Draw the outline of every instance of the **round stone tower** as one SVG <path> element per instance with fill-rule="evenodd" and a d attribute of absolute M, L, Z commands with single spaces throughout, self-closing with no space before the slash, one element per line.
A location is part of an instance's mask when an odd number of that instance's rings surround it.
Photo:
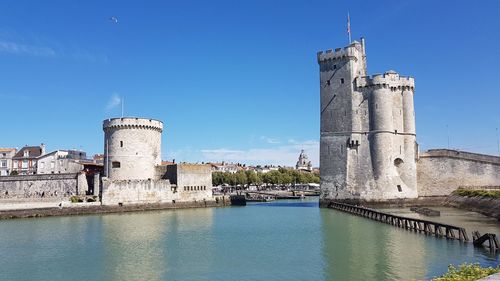
<path fill-rule="evenodd" d="M 104 139 L 104 150 L 105 154 L 104 161 L 104 174 L 111 180 L 128 180 L 151 179 L 155 178 L 155 166 L 161 165 L 161 136 L 163 128 L 163 123 L 157 120 L 144 118 L 125 117 L 108 119 L 103 121 Z"/>

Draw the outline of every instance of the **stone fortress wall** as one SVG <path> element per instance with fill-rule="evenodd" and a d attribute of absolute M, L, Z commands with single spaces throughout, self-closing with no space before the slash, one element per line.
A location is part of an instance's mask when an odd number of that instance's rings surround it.
<path fill-rule="evenodd" d="M 321 185 L 322 194 L 320 200 L 357 200 L 376 201 L 380 200 L 417 197 L 416 170 L 416 150 L 415 118 L 413 104 L 414 80 L 410 77 L 403 77 L 392 71 L 372 76 L 367 76 L 365 46 L 363 38 L 360 43 L 356 41 L 344 48 L 318 53 L 317 57 L 320 69 L 321 125 L 320 159 Z"/>
<path fill-rule="evenodd" d="M 104 160 L 104 176 L 101 183 L 99 174 L 90 179 L 84 172 L 69 174 L 42 174 L 23 176 L 4 176 L 0 178 L 0 199 L 27 199 L 35 201 L 48 198 L 66 199 L 74 195 L 100 195 L 102 205 L 109 205 L 167 203 L 191 203 L 213 201 L 211 169 L 210 165 L 184 164 L 175 164 L 161 167 L 161 136 L 164 124 L 160 121 L 146 118 L 137 118 L 127 117 L 108 119 L 103 121 L 105 155 Z M 89 179 L 94 188 L 89 188 Z"/>
<path fill-rule="evenodd" d="M 85 173 L 73 173 L 71 174 L 57 174 L 35 175 L 11 176 L 4 176 L 0 178 L 0 199 L 24 199 L 67 198 L 74 195 L 85 195 L 88 190 L 88 186 Z"/>
<path fill-rule="evenodd" d="M 109 174 L 102 179 L 102 205 L 165 203 L 208 201 L 212 201 L 212 183 L 210 165 L 178 164 L 161 166 L 161 135 L 163 128 L 163 122 L 145 118 L 126 118 L 104 119 L 103 128 L 105 135 L 105 160 L 104 171 Z"/>
<path fill-rule="evenodd" d="M 500 187 L 500 157 L 446 149 L 433 149 L 420 154 L 417 166 L 418 176 L 418 188 L 419 196 L 446 196 L 455 190 L 460 187 L 467 188 L 477 188 Z"/>
<path fill-rule="evenodd" d="M 157 177 L 151 179 L 129 180 L 111 180 L 107 178 L 103 178 L 103 205 L 132 204 L 167 203 L 195 202 L 202 201 L 212 201 L 212 185 L 211 166 L 203 164 L 172 164 L 174 165 L 157 166 Z"/>

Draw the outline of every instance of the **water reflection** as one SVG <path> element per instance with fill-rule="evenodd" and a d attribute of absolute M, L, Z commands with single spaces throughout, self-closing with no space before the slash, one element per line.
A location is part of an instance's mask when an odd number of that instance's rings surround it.
<path fill-rule="evenodd" d="M 495 266 L 498 262 L 498 255 L 492 254 L 481 249 L 474 248 L 471 243 L 462 243 L 456 240 L 441 239 L 408 231 L 378 222 L 333 210 L 323 209 L 321 215 L 324 242 L 323 251 L 325 262 L 325 274 L 327 280 L 426 280 L 441 274 L 446 271 L 449 264 L 459 265 L 465 262 L 471 263 L 479 262 L 484 266 Z"/>
<path fill-rule="evenodd" d="M 210 252 L 208 241 L 199 242 L 207 237 L 198 237 L 200 232 L 206 233 L 207 228 L 211 227 L 213 209 L 196 209 L 198 210 L 169 211 L 102 216 L 104 247 L 102 266 L 105 280 L 158 280 L 165 279 L 169 271 L 183 271 L 187 260 L 194 260 L 187 255 L 194 255 L 193 250 L 186 253 L 185 249 L 197 248 L 204 253 Z M 203 263 L 196 265 L 203 267 Z"/>
<path fill-rule="evenodd" d="M 414 233 L 367 219 L 328 209 L 317 208 L 317 201 L 301 201 L 280 201 L 240 207 L 175 210 L 138 213 L 0 221 L 0 280 L 243 280 L 427 280 L 446 271 L 449 264 L 460 264 L 464 262 L 479 262 L 486 267 L 498 264 L 498 256 L 457 241 L 436 238 Z"/>
<path fill-rule="evenodd" d="M 374 222 L 333 210 L 323 209 L 321 213 L 324 245 L 323 250 L 323 255 L 325 259 L 325 270 L 326 280 L 410 280 L 414 278 L 421 278 L 425 275 L 423 263 L 424 258 L 420 245 L 411 240 L 404 240 L 389 228 Z"/>

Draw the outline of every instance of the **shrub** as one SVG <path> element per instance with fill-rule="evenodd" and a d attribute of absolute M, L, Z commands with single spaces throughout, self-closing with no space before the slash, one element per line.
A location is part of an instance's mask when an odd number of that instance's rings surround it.
<path fill-rule="evenodd" d="M 451 264 L 448 268 L 448 272 L 442 276 L 431 279 L 434 281 L 473 281 L 490 275 L 496 273 L 500 272 L 500 265 L 495 268 L 490 267 L 486 268 L 481 267 L 478 263 L 474 264 L 462 264 L 457 268 Z"/>
<path fill-rule="evenodd" d="M 453 191 L 453 193 L 451 194 L 467 197 L 481 197 L 496 198 L 500 198 L 500 190 L 481 190 L 458 188 L 457 190 Z"/>
<path fill-rule="evenodd" d="M 78 203 L 79 202 L 79 198 L 76 196 L 71 196 L 70 199 L 71 203 Z"/>

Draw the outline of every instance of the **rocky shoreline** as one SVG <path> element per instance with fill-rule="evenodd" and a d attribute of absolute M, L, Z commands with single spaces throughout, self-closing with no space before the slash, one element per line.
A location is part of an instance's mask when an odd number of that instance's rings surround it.
<path fill-rule="evenodd" d="M 500 221 L 500 199 L 496 198 L 476 196 L 477 197 L 470 197 L 457 195 L 453 195 L 453 194 L 448 196 L 444 202 L 445 206 L 453 207 L 467 210 L 476 212 L 491 217 L 495 218 Z"/>
<path fill-rule="evenodd" d="M 442 196 L 420 197 L 416 199 L 397 199 L 385 201 L 373 201 L 347 200 L 335 201 L 338 202 L 354 205 L 358 205 L 370 208 L 386 208 L 429 207 L 444 206 L 473 211 L 491 217 L 495 218 L 500 221 L 500 199 L 485 197 L 470 197 L 451 194 L 448 196 Z M 320 200 L 320 207 L 326 208 L 331 200 Z"/>

